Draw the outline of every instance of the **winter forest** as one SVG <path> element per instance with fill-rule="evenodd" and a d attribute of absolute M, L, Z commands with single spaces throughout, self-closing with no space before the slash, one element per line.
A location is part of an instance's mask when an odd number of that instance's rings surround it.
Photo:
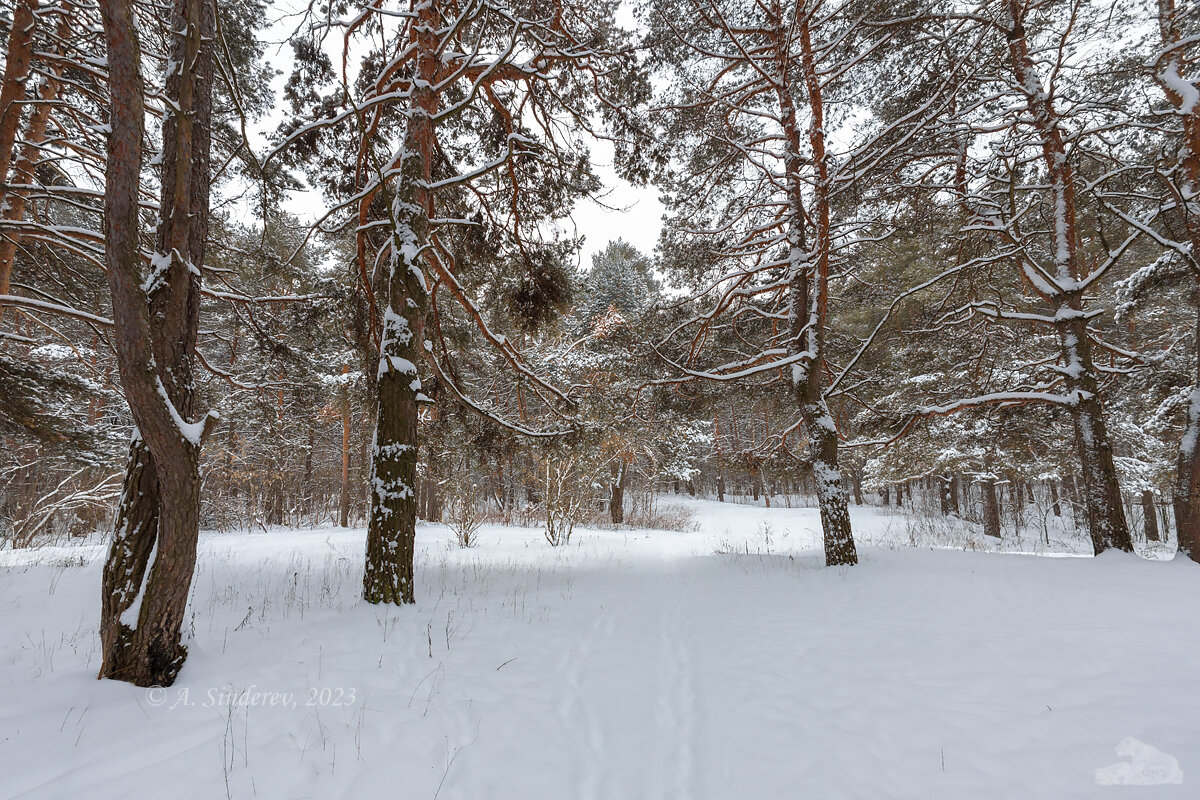
<path fill-rule="evenodd" d="M 1179 0 L 0 0 L 0 798 L 200 798 L 1065 798 L 1118 795 L 1133 784 L 1158 797 L 1193 797 L 1200 770 L 1200 3 Z"/>

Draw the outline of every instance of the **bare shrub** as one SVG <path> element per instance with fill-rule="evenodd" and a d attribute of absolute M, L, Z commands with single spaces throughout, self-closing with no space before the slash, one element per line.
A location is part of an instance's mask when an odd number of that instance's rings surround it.
<path fill-rule="evenodd" d="M 455 535 L 455 540 L 459 547 L 466 548 L 474 546 L 477 542 L 477 533 L 486 520 L 486 510 L 479 501 L 477 495 L 477 487 L 468 472 L 460 479 L 451 482 L 448 487 L 446 522 Z"/>
<path fill-rule="evenodd" d="M 11 527 L 10 543 L 13 548 L 22 548 L 55 543 L 72 536 L 85 535 L 96 530 L 110 513 L 112 502 L 121 494 L 121 473 L 108 474 L 97 480 L 94 475 L 89 476 L 81 469 L 65 478 L 49 491 L 29 499 L 28 505 L 17 505 L 10 520 L 0 528 Z"/>
<path fill-rule="evenodd" d="M 550 545 L 555 547 L 568 544 L 575 525 L 587 518 L 595 503 L 596 483 L 586 461 L 577 455 L 559 456 L 548 454 L 541 459 L 539 479 L 542 485 L 545 537 Z"/>
<path fill-rule="evenodd" d="M 691 507 L 678 505 L 669 505 L 645 504 L 633 512 L 626 515 L 626 523 L 629 527 L 676 531 L 694 531 L 699 529 L 699 523 L 696 519 L 696 513 Z"/>

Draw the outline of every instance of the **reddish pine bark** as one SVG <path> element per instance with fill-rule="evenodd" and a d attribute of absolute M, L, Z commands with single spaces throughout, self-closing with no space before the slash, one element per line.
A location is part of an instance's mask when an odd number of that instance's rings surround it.
<path fill-rule="evenodd" d="M 199 275 L 207 235 L 212 67 L 211 46 L 215 30 L 215 8 L 210 0 L 179 0 L 171 28 L 177 32 L 172 57 L 181 67 L 167 79 L 166 93 L 177 111 L 167 117 L 163 130 L 162 191 L 154 277 L 148 284 L 142 280 L 138 206 L 145 111 L 138 32 L 130 0 L 106 0 L 101 5 L 110 68 L 111 126 L 107 152 L 105 210 L 105 255 L 113 309 L 115 350 L 123 388 L 139 434 L 132 443 L 116 532 L 103 573 L 100 675 L 141 685 L 171 685 L 186 657 L 180 632 L 195 563 L 199 521 L 200 480 L 198 467 L 201 444 L 216 417 L 208 416 L 201 427 L 188 425 L 193 413 L 192 356 L 194 352 L 199 310 Z M 141 602 L 135 627 L 122 617 L 140 596 Z"/>

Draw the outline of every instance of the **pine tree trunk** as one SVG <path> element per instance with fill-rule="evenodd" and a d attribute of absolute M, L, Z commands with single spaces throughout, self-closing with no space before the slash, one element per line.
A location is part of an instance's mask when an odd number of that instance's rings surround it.
<path fill-rule="evenodd" d="M 421 355 L 416 343 L 424 340 L 422 305 L 416 302 L 407 304 L 408 297 L 421 296 L 419 287 L 409 286 L 416 264 L 394 264 L 389 289 L 389 303 L 381 347 L 377 396 L 376 428 L 372 450 L 366 559 L 364 573 L 364 599 L 372 603 L 402 604 L 415 602 L 413 565 L 417 511 L 418 410 L 417 397 L 421 387 L 415 367 Z M 431 491 L 428 499 L 432 507 L 433 499 Z"/>
<path fill-rule="evenodd" d="M 21 187 L 34 185 L 36 165 L 42 160 L 42 145 L 46 138 L 46 132 L 51 110 L 58 95 L 62 64 L 59 59 L 48 61 L 47 68 L 48 74 L 38 93 L 37 102 L 30 115 L 24 143 L 10 182 Z M 0 238 L 0 296 L 9 294 L 13 267 L 20 234 L 18 229 L 9 224 Z M 10 126 L 15 130 L 15 121 L 20 118 L 20 110 L 15 103 L 9 104 L 0 99 L 0 107 L 4 113 L 4 122 L 0 127 L 0 160 L 0 181 L 7 173 L 7 165 L 12 143 L 6 135 Z M 0 206 L 3 210 L 2 217 L 5 223 L 21 223 L 25 215 L 27 189 L 17 188 L 0 194 Z M 62 13 L 56 33 L 59 42 L 69 41 L 71 14 Z M 18 5 L 16 26 L 23 23 L 22 9 L 28 6 L 24 3 Z M 0 302 L 0 320 L 3 316 L 4 305 Z M 56 44 L 53 49 L 58 52 L 61 48 Z M 36 0 L 28 5 L 36 7 Z"/>
<path fill-rule="evenodd" d="M 622 524 L 624 520 L 624 493 L 627 481 L 628 467 L 622 460 L 617 467 L 617 471 L 611 484 L 610 509 L 611 520 L 613 524 Z"/>
<path fill-rule="evenodd" d="M 427 242 L 429 220 L 433 215 L 433 199 L 426 187 L 431 182 L 436 143 L 434 121 L 440 101 L 434 89 L 441 64 L 437 38 L 437 13 L 432 3 L 418 4 L 416 75 L 402 172 L 392 208 L 396 229 L 391 232 L 387 306 L 380 345 L 376 430 L 373 444 L 370 501 L 363 597 L 367 602 L 399 604 L 415 602 L 413 561 L 417 512 L 418 398 L 421 388 L 416 365 L 423 359 L 426 288 L 421 252 Z"/>
<path fill-rule="evenodd" d="M 1153 490 L 1144 490 L 1142 493 L 1141 502 L 1144 520 L 1144 530 L 1147 542 L 1159 542 L 1160 538 L 1157 521 L 1155 496 Z"/>
<path fill-rule="evenodd" d="M 1050 227 L 1056 279 L 1038 290 L 1054 310 L 1053 325 L 1057 328 L 1065 382 L 1084 482 L 1084 504 L 1094 551 L 1097 555 L 1110 548 L 1132 551 L 1132 540 L 1126 520 L 1093 357 L 1083 294 L 1078 283 L 1087 271 L 1081 253 L 1076 218 L 1076 179 L 1070 162 L 1066 133 L 1052 93 L 1044 92 L 1026 35 L 1025 20 L 1032 7 L 1015 0 L 1006 0 L 1009 25 L 1007 36 L 1013 78 L 1024 94 L 1028 123 L 1035 129 L 1040 139 L 1053 223 Z"/>
<path fill-rule="evenodd" d="M 1094 551 L 1097 555 L 1112 547 L 1132 553 L 1133 545 L 1122 502 L 1122 497 L 1094 370 L 1085 320 L 1080 319 L 1066 328 L 1063 338 L 1063 352 L 1066 363 L 1083 365 L 1076 375 L 1067 375 L 1067 389 L 1081 399 L 1071 408 L 1083 479 L 1083 503 Z"/>
<path fill-rule="evenodd" d="M 724 462 L 721 444 L 721 433 L 719 421 L 719 415 L 714 415 L 714 439 L 718 469 L 717 486 L 718 502 L 725 502 L 725 477 Z"/>
<path fill-rule="evenodd" d="M 1200 196 L 1200 106 L 1180 92 L 1180 85 L 1195 79 L 1189 74 L 1188 50 L 1180 45 L 1190 32 L 1184 24 L 1187 16 L 1195 13 L 1194 3 L 1158 0 L 1159 28 L 1165 55 L 1157 65 L 1157 78 L 1167 98 L 1181 117 L 1183 135 L 1178 147 L 1176 169 L 1180 195 L 1186 199 Z M 1200 279 L 1193 288 L 1193 308 L 1196 316 L 1193 349 L 1195 376 L 1189 399 L 1187 423 L 1178 448 L 1176 481 L 1173 493 L 1173 506 L 1179 552 L 1200 563 L 1200 449 L 1196 446 L 1200 438 Z M 1190 246 L 1189 260 L 1194 277 L 1200 264 L 1200 215 L 1190 212 L 1184 215 Z M 1164 523 L 1163 534 L 1169 530 Z"/>
<path fill-rule="evenodd" d="M 817 494 L 822 524 L 826 566 L 857 564 L 857 553 L 851 530 L 847 494 L 843 486 L 838 466 L 838 438 L 828 415 L 823 403 L 813 404 L 802 410 L 811 443 L 812 467 L 817 489 Z"/>
<path fill-rule="evenodd" d="M 341 387 L 341 415 L 342 431 L 341 454 L 341 488 L 339 500 L 339 525 L 344 528 L 348 527 L 349 519 L 350 495 L 350 448 L 351 414 L 348 386 L 346 382 L 348 374 L 349 366 L 343 365 L 343 383 Z"/>
<path fill-rule="evenodd" d="M 980 480 L 983 527 L 984 534 L 996 538 L 1001 538 L 1000 519 L 1000 506 L 997 494 L 995 481 L 990 476 L 987 480 Z"/>
<path fill-rule="evenodd" d="M 1025 503 L 1024 502 L 1024 482 L 1014 473 L 1009 473 L 1009 479 L 1013 503 L 1013 510 L 1014 530 L 1019 533 L 1022 529 Z"/>
<path fill-rule="evenodd" d="M 144 95 L 137 27 L 129 0 L 112 0 L 101 5 L 108 55 L 111 110 L 106 169 L 105 222 L 105 257 L 113 309 L 115 349 L 125 395 L 141 438 L 132 447 L 116 534 L 104 569 L 101 629 L 101 675 L 143 685 L 171 685 L 186 656 L 180 633 L 195 564 L 199 522 L 199 450 L 216 416 L 192 425 L 194 388 L 192 362 L 198 326 L 200 268 L 203 264 L 208 225 L 210 120 L 215 7 L 207 0 L 178 0 L 172 22 L 172 60 L 181 67 L 168 76 L 165 94 L 173 110 L 163 123 L 162 190 L 153 274 L 143 283 L 139 247 L 139 201 L 144 119 Z M 136 627 L 131 628 L 119 616 L 133 605 L 138 588 L 142 597 Z M 148 453 L 138 453 L 142 439 Z"/>
<path fill-rule="evenodd" d="M 130 667 L 130 650 L 133 629 L 121 621 L 121 617 L 132 605 L 141 592 L 147 566 L 157 538 L 159 495 L 156 473 L 150 451 L 142 439 L 135 436 L 130 445 L 121 497 L 118 504 L 113 539 L 103 568 L 100 627 L 102 662 L 101 677 L 120 678 Z"/>
<path fill-rule="evenodd" d="M 31 74 L 33 34 L 36 26 L 35 14 L 39 5 L 38 0 L 15 0 L 6 52 L 3 82 L 0 86 L 0 183 L 7 183 L 10 164 L 22 115 L 27 83 Z M 0 204 L 6 199 L 1 193 Z M 0 187 L 0 192 L 6 192 L 6 188 Z"/>
<path fill-rule="evenodd" d="M 1200 287 L 1195 293 L 1196 323 L 1194 342 L 1194 355 L 1196 366 L 1196 382 L 1189 396 L 1187 423 L 1178 449 L 1176 479 L 1173 500 L 1178 551 L 1200 563 L 1200 447 L 1196 446 L 1200 438 Z"/>

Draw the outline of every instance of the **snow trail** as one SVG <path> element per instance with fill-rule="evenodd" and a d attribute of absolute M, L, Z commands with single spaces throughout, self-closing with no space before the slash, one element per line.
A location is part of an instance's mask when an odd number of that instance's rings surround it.
<path fill-rule="evenodd" d="M 189 620 L 189 660 L 172 692 L 190 691 L 194 706 L 149 706 L 143 689 L 96 679 L 96 596 L 103 546 L 0 552 L 0 800 L 137 799 L 170 784 L 182 799 L 392 796 L 454 800 L 821 798 L 893 797 L 1070 800 L 1097 797 L 1096 772 L 1112 765 L 1116 744 L 1131 738 L 1177 760 L 1184 783 L 1152 786 L 1156 800 L 1192 800 L 1200 735 L 1200 618 L 1184 612 L 1200 604 L 1200 581 L 1195 564 L 1154 562 L 1120 554 L 1091 558 L 1048 558 L 911 547 L 903 516 L 852 508 L 862 562 L 851 570 L 822 569 L 817 509 L 771 509 L 693 501 L 701 527 L 691 532 L 579 531 L 568 548 L 549 548 L 536 530 L 484 527 L 478 548 L 456 550 L 442 527 L 419 528 L 417 605 L 383 609 L 360 603 L 363 531 L 323 530 L 204 536 Z M 300 707 L 223 710 L 200 705 L 210 687 L 296 692 Z M 357 702 L 344 707 L 303 706 L 309 688 L 353 689 Z"/>

